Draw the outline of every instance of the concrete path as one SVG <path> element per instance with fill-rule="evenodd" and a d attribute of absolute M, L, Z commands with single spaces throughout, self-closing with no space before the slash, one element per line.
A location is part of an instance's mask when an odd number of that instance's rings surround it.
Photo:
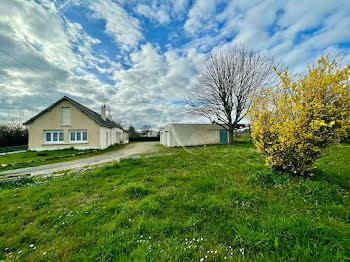
<path fill-rule="evenodd" d="M 61 171 L 75 169 L 79 169 L 88 166 L 104 164 L 110 162 L 117 161 L 134 155 L 138 155 L 148 153 L 156 153 L 160 148 L 156 146 L 160 143 L 158 142 L 139 142 L 130 144 L 119 150 L 81 159 L 55 163 L 44 165 L 17 169 L 0 172 L 0 179 L 4 179 L 12 177 L 16 175 L 29 175 L 33 176 L 44 175 L 48 175 L 52 173 L 56 173 Z"/>
<path fill-rule="evenodd" d="M 12 154 L 25 152 L 28 150 L 22 150 L 18 151 L 14 151 L 10 152 L 5 153 L 7 152 L 3 153 L 0 153 L 0 157 L 2 155 Z"/>

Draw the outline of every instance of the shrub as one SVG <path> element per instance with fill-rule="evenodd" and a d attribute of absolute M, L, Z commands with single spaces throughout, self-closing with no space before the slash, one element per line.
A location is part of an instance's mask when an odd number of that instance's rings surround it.
<path fill-rule="evenodd" d="M 329 54 L 308 67 L 308 73 L 302 76 L 291 75 L 287 69 L 277 72 L 281 82 L 274 88 L 262 88 L 261 95 L 253 97 L 251 109 L 249 113 L 253 124 L 252 136 L 259 151 L 265 158 L 268 164 L 280 170 L 286 171 L 301 175 L 310 174 L 314 161 L 332 144 L 338 141 L 349 125 L 350 99 L 350 85 L 349 81 L 350 65 L 342 68 L 340 64 L 342 59 L 337 58 L 332 60 Z"/>
<path fill-rule="evenodd" d="M 350 127 L 348 127 L 345 132 L 341 138 L 341 142 L 343 142 L 350 143 Z"/>

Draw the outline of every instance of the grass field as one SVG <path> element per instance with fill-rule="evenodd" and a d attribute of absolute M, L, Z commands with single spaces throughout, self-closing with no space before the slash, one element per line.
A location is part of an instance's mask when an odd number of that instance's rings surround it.
<path fill-rule="evenodd" d="M 273 172 L 268 168 L 251 143 L 242 143 L 235 146 L 217 146 L 197 147 L 186 150 L 180 148 L 166 149 L 165 154 L 133 159 L 129 159 L 85 173 L 46 179 L 28 179 L 13 183 L 2 183 L 0 193 L 0 260 L 43 261 L 200 261 L 255 261 L 344 261 L 350 259 L 350 202 L 349 198 L 350 158 L 350 144 L 344 144 L 333 147 L 327 155 L 318 161 L 314 178 L 298 178 Z"/>
<path fill-rule="evenodd" d="M 34 151 L 28 151 L 24 152 L 5 155 L 0 155 L 0 172 L 2 171 L 15 169 L 27 167 L 36 166 L 65 161 L 83 158 L 108 152 L 112 151 L 117 150 L 125 146 L 125 145 L 115 145 L 103 150 L 89 150 L 67 149 L 58 150 L 42 151 L 38 152 Z M 6 164 L 6 166 L 2 167 L 1 164 Z"/>

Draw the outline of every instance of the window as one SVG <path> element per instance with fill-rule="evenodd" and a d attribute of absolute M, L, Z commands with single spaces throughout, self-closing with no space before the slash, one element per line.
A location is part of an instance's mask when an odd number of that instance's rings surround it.
<path fill-rule="evenodd" d="M 64 141 L 64 137 L 63 132 L 60 132 L 59 135 L 59 141 Z"/>
<path fill-rule="evenodd" d="M 44 133 L 44 142 L 47 143 L 63 143 L 64 141 L 64 134 L 63 130 L 45 130 Z"/>
<path fill-rule="evenodd" d="M 75 141 L 75 132 L 70 132 L 70 139 L 71 141 Z"/>
<path fill-rule="evenodd" d="M 86 143 L 88 139 L 88 137 L 87 130 L 70 130 L 69 132 L 70 142 L 73 143 Z"/>
<path fill-rule="evenodd" d="M 62 107 L 62 125 L 65 126 L 70 126 L 71 124 L 71 109 L 68 107 Z"/>

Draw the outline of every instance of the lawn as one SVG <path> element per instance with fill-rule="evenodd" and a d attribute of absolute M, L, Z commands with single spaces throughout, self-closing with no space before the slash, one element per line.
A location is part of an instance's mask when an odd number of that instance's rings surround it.
<path fill-rule="evenodd" d="M 112 151 L 117 150 L 125 146 L 125 144 L 121 145 L 115 145 L 103 150 L 94 150 L 90 149 L 86 150 L 71 149 L 53 150 L 36 152 L 38 151 L 28 151 L 24 152 L 5 155 L 0 155 L 0 167 L 0 172 L 2 171 L 15 169 L 27 167 L 36 166 L 76 159 L 83 158 L 108 152 Z M 7 166 L 1 166 L 3 164 Z"/>
<path fill-rule="evenodd" d="M 322 261 L 342 261 L 350 259 L 350 225 L 349 174 L 350 144 L 344 144 L 333 147 L 327 155 L 318 161 L 314 178 L 299 178 L 272 172 L 266 165 L 251 143 L 241 143 L 235 146 L 212 146 L 188 148 L 168 148 L 163 155 L 145 156 L 139 159 L 128 159 L 89 172 L 46 179 L 26 179 L 16 182 L 1 183 L 0 198 L 0 260 L 43 261 L 200 261 Z"/>

